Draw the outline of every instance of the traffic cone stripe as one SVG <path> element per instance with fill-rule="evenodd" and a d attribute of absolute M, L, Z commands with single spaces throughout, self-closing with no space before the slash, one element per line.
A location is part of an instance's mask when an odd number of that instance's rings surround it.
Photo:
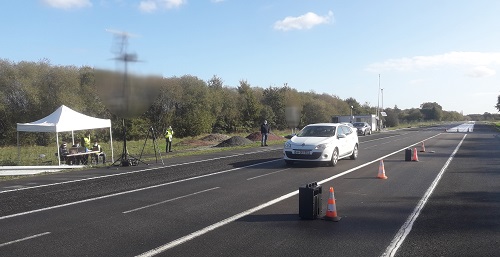
<path fill-rule="evenodd" d="M 416 162 L 420 161 L 418 159 L 417 152 L 417 148 L 414 148 L 412 159 L 412 161 L 418 161 Z"/>
<path fill-rule="evenodd" d="M 383 160 L 381 160 L 379 166 L 379 168 L 377 178 L 383 179 L 387 179 L 387 176 L 385 174 L 385 169 L 384 165 Z"/>
<path fill-rule="evenodd" d="M 341 219 L 337 215 L 335 200 L 333 187 L 330 187 L 329 197 L 328 202 L 326 215 L 323 219 L 335 221 L 339 221 Z"/>

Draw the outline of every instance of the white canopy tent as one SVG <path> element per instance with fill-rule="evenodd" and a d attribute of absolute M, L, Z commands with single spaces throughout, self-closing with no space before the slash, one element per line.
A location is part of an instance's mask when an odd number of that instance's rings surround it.
<path fill-rule="evenodd" d="M 57 151 L 60 156 L 59 149 L 59 132 L 67 132 L 71 131 L 74 145 L 74 131 L 103 128 L 109 128 L 111 149 L 112 160 L 114 159 L 111 124 L 111 119 L 101 119 L 85 115 L 75 111 L 64 105 L 62 105 L 51 114 L 44 118 L 30 123 L 17 123 L 17 133 L 18 155 L 18 159 L 20 159 L 19 131 L 28 132 L 55 132 L 56 134 Z M 58 158 L 59 162 L 61 166 L 60 158 Z"/>

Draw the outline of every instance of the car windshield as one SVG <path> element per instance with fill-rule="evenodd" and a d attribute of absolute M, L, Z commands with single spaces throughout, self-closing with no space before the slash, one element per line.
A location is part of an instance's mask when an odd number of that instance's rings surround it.
<path fill-rule="evenodd" d="M 356 127 L 363 127 L 364 125 L 364 123 L 356 122 L 358 123 L 354 123 L 353 126 Z"/>
<path fill-rule="evenodd" d="M 297 134 L 297 137 L 331 137 L 335 135 L 336 127 L 334 126 L 308 126 L 304 128 Z"/>

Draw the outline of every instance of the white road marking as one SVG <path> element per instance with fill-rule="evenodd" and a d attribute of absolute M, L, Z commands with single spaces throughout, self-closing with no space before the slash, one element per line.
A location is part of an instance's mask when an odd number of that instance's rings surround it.
<path fill-rule="evenodd" d="M 418 203 L 414 210 L 400 229 L 389 245 L 381 256 L 394 256 L 404 241 L 406 237 L 410 232 L 414 223 L 431 195 L 438 184 L 441 178 L 456 154 L 464 140 L 467 135 L 464 135 L 462 139 L 453 152 L 432 183 Z"/>
<path fill-rule="evenodd" d="M 27 240 L 28 240 L 42 236 L 50 234 L 52 232 L 45 232 L 43 233 L 34 235 L 20 239 L 19 239 L 12 241 L 0 244 L 0 248 L 1 247 L 12 244 L 20 242 Z"/>
<path fill-rule="evenodd" d="M 280 149 L 272 149 L 268 150 L 262 150 L 251 152 L 220 157 L 201 160 L 195 161 L 164 166 L 139 170 L 127 172 L 115 174 L 105 175 L 82 179 L 67 181 L 55 183 L 42 185 L 27 187 L 12 189 L 10 190 L 0 191 L 0 194 L 14 191 L 18 191 L 31 189 L 51 186 L 78 182 L 98 179 L 110 177 L 119 176 L 137 173 L 154 170 L 166 168 L 186 165 L 203 162 L 223 159 L 246 155 L 250 154 L 254 154 L 264 152 L 279 150 Z"/>
<path fill-rule="evenodd" d="M 248 180 L 246 181 L 251 180 L 262 177 L 270 175 L 281 172 L 282 171 L 288 170 L 291 168 L 286 168 L 288 169 L 284 169 L 276 171 L 261 175 L 253 177 L 246 179 Z"/>
<path fill-rule="evenodd" d="M 121 212 L 124 214 L 125 214 L 148 208 L 162 204 L 180 199 L 195 195 L 213 190 L 221 188 L 219 187 L 215 187 L 213 188 L 212 188 L 204 190 L 186 195 L 178 197 L 177 197 L 167 200 L 152 204 L 137 208 L 127 211 Z"/>
<path fill-rule="evenodd" d="M 228 224 L 238 219 L 251 214 L 272 205 L 287 199 L 297 194 L 298 194 L 299 190 L 297 190 L 292 192 L 253 208 L 230 217 L 211 225 L 182 237 L 158 247 L 136 256 L 141 257 L 147 257 L 154 256 L 158 254 L 162 253 L 176 246 L 180 245 L 207 233 L 218 228 Z M 320 185 L 364 167 L 400 152 L 406 149 L 419 143 L 419 142 L 414 144 L 386 155 L 374 160 L 348 170 L 328 178 L 317 183 Z M 440 135 L 441 133 L 437 134 L 424 140 L 427 140 L 435 137 Z"/>
<path fill-rule="evenodd" d="M 282 159 L 273 160 L 254 164 L 246 166 L 222 171 L 190 178 L 170 182 L 142 188 L 112 194 L 78 201 L 44 208 L 10 215 L 0 217 L 0 220 L 21 216 L 34 213 L 55 209 L 68 206 L 79 204 L 112 197 L 127 194 L 155 188 L 169 185 L 183 182 L 211 176 L 225 173 L 246 168 L 264 164 L 278 161 L 282 161 Z"/>

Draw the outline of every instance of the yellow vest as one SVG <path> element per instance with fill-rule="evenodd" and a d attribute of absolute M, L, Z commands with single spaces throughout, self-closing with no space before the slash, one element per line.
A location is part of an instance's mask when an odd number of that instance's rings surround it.
<path fill-rule="evenodd" d="M 165 137 L 170 143 L 172 140 L 173 134 L 173 130 L 169 129 L 167 129 L 165 133 Z"/>

